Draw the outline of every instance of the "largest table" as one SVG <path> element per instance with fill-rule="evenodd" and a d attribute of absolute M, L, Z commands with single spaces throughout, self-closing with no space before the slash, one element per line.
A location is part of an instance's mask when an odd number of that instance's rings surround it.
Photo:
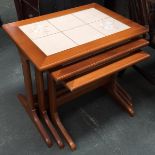
<path fill-rule="evenodd" d="M 60 147 L 63 147 L 64 145 L 55 128 L 52 123 L 49 115 L 48 114 L 48 109 L 49 107 L 46 98 L 45 92 L 44 79 L 43 74 L 46 72 L 52 72 L 66 65 L 71 64 L 75 61 L 82 59 L 86 59 L 88 56 L 92 56 L 103 51 L 109 50 L 110 47 L 114 49 L 119 47 L 127 43 L 132 42 L 127 45 L 128 49 L 127 53 L 128 52 L 132 51 L 134 47 L 136 50 L 141 47 L 145 46 L 149 43 L 142 39 L 140 41 L 139 36 L 140 36 L 148 31 L 146 28 L 128 19 L 97 4 L 95 3 L 71 9 L 50 14 L 34 18 L 7 24 L 2 26 L 5 32 L 6 32 L 17 46 L 18 47 L 22 65 L 24 78 L 25 88 L 26 92 L 26 96 L 19 94 L 18 97 L 20 101 L 32 119 L 37 128 L 48 146 L 52 146 L 52 142 L 41 120 L 40 115 L 52 133 L 56 141 Z M 112 19 L 121 22 L 127 28 L 114 32 L 104 36 L 98 29 L 96 33 L 100 33 L 96 39 L 90 39 L 97 34 L 91 36 L 89 39 L 84 41 L 82 44 L 80 40 L 76 42 L 76 39 L 79 39 L 82 34 L 78 33 L 79 37 L 72 40 L 76 44 L 70 45 L 67 49 L 65 43 L 65 50 L 61 50 L 56 48 L 56 51 L 50 51 L 42 45 L 42 41 L 35 43 L 34 38 L 28 37 L 29 36 L 22 32 L 25 32 L 22 26 L 42 21 L 51 20 L 56 17 L 73 14 L 76 15 L 77 12 L 84 10 L 89 10 L 89 9 L 97 11 L 104 14 L 107 17 L 112 17 Z M 35 69 L 35 75 L 37 91 L 37 95 L 34 95 L 32 83 L 32 77 L 30 69 L 30 63 L 32 63 Z M 71 138 L 66 137 L 69 144 L 72 149 L 75 149 L 75 145 Z M 133 109 L 128 105 L 130 104 L 123 103 L 126 108 L 131 115 L 133 114 Z M 57 116 L 58 126 L 62 126 L 59 116 Z M 118 85 L 118 88 L 122 95 L 126 94 Z M 142 53 L 143 59 L 148 57 L 147 53 Z M 104 26 L 104 21 L 100 21 L 100 28 Z M 124 100 L 130 100 L 127 94 L 124 98 Z M 37 31 L 41 31 L 42 27 L 37 27 Z M 107 22 L 107 26 L 111 27 L 111 23 Z M 89 24 L 86 19 L 85 24 Z M 63 102 L 63 98 L 59 100 Z M 59 105 L 63 105 L 60 102 Z M 92 18 L 93 19 L 99 16 Z M 66 24 L 64 21 L 64 25 Z M 130 48 L 131 43 L 132 45 Z M 118 100 L 121 101 L 121 99 Z M 38 102 L 38 104 L 35 103 Z"/>

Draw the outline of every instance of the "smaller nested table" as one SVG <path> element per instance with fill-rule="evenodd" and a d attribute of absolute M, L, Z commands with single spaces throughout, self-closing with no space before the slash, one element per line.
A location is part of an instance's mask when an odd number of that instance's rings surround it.
<path fill-rule="evenodd" d="M 79 96 L 80 95 L 95 89 L 98 87 L 105 87 L 108 91 L 126 110 L 132 117 L 134 114 L 133 105 L 130 97 L 124 89 L 118 84 L 116 76 L 119 71 L 128 67 L 149 57 L 150 55 L 140 49 L 140 48 L 148 45 L 148 41 L 139 37 L 149 31 L 146 28 L 127 19 L 97 4 L 93 3 L 88 5 L 83 6 L 63 11 L 34 18 L 4 25 L 3 28 L 10 37 L 15 43 L 19 49 L 19 53 L 21 57 L 21 61 L 23 69 L 24 80 L 25 84 L 26 96 L 19 94 L 18 97 L 20 101 L 32 119 L 48 146 L 52 146 L 52 142 L 44 127 L 40 117 L 39 112 L 45 123 L 50 130 L 59 146 L 63 147 L 64 145 L 54 125 L 58 128 L 60 132 L 65 138 L 72 150 L 76 149 L 76 144 L 63 125 L 60 118 L 59 119 L 58 109 L 61 105 Z M 30 66 L 30 62 L 34 65 L 35 71 L 35 77 L 37 90 L 37 94 L 33 94 Z M 43 77 L 44 72 L 48 74 L 48 87 L 49 93 L 45 90 L 44 83 L 47 82 Z"/>

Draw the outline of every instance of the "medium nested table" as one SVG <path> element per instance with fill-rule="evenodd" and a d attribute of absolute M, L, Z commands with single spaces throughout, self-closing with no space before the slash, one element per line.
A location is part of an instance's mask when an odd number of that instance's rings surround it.
<path fill-rule="evenodd" d="M 26 96 L 19 94 L 18 97 L 20 101 L 36 126 L 48 146 L 52 146 L 52 142 L 44 126 L 43 120 L 50 130 L 59 146 L 63 147 L 64 145 L 56 129 L 59 129 L 60 132 L 65 138 L 72 150 L 76 149 L 76 145 L 66 129 L 63 125 L 59 117 L 58 108 L 65 103 L 83 94 L 99 87 L 105 87 L 110 94 L 122 105 L 132 117 L 134 114 L 133 105 L 130 97 L 117 81 L 117 73 L 121 70 L 126 68 L 149 57 L 150 56 L 139 48 L 149 45 L 147 41 L 140 36 L 148 32 L 146 28 L 97 4 L 91 4 L 71 9 L 34 18 L 3 25 L 3 28 L 17 46 L 19 50 L 23 71 L 26 94 Z M 32 80 L 30 68 L 30 63 L 32 63 L 35 69 L 35 78 L 37 91 L 37 95 L 33 93 Z M 45 82 L 48 82 L 48 90 L 45 90 Z M 48 80 L 42 75 L 46 73 Z"/>

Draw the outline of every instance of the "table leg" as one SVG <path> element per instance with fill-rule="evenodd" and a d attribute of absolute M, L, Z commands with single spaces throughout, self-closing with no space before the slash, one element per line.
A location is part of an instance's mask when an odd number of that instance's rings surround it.
<path fill-rule="evenodd" d="M 119 103 L 125 108 L 130 115 L 130 116 L 134 116 L 133 104 L 132 103 L 131 98 L 127 93 L 118 83 L 115 77 L 111 83 L 110 82 L 110 87 L 108 84 L 108 90 L 109 92 L 118 102 Z"/>
<path fill-rule="evenodd" d="M 123 99 L 124 97 L 124 101 L 125 99 L 127 103 L 131 106 L 133 106 L 132 101 L 132 99 L 129 95 L 120 85 L 116 80 L 116 85 L 119 93 L 122 97 Z"/>
<path fill-rule="evenodd" d="M 36 126 L 44 140 L 49 147 L 53 146 L 52 145 L 52 142 L 48 134 L 43 126 L 43 125 L 39 117 L 38 116 L 37 111 L 34 104 L 33 95 L 32 83 L 30 67 L 29 61 L 27 60 L 22 56 L 21 55 L 22 69 L 23 69 L 24 81 L 25 86 L 26 94 L 27 97 L 24 96 L 20 94 L 19 93 L 18 98 L 21 103 L 24 107 L 27 112 Z"/>
<path fill-rule="evenodd" d="M 60 148 L 63 148 L 64 146 L 64 145 L 61 139 L 53 125 L 49 118 L 49 116 L 48 116 L 46 107 L 45 103 L 44 84 L 43 73 L 39 71 L 36 69 L 35 68 L 35 73 L 36 83 L 38 98 L 39 105 L 39 109 L 42 117 L 50 130 L 57 143 Z"/>
<path fill-rule="evenodd" d="M 56 86 L 54 81 L 51 77 L 49 73 L 48 81 L 49 81 L 48 87 L 49 85 L 49 95 L 50 111 L 51 117 L 53 121 L 57 126 L 62 134 L 69 145 L 71 149 L 71 150 L 75 150 L 76 149 L 76 145 L 67 131 L 63 125 L 60 119 L 58 112 L 57 105 L 58 107 L 56 100 Z"/>

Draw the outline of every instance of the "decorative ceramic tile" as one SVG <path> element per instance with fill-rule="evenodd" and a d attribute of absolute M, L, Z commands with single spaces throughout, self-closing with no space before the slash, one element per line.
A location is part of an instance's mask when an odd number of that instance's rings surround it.
<path fill-rule="evenodd" d="M 29 38 L 33 40 L 34 39 L 40 38 L 42 37 L 56 33 L 60 32 L 53 26 L 46 21 L 40 21 L 42 22 L 38 22 L 22 26 L 19 27 Z"/>
<path fill-rule="evenodd" d="M 88 9 L 80 11 L 73 13 L 73 15 L 85 22 L 88 23 L 89 23 L 102 19 L 106 19 L 104 18 L 111 17 L 94 8 L 89 8 L 91 9 Z"/>
<path fill-rule="evenodd" d="M 130 28 L 130 27 L 110 17 L 110 18 L 103 19 L 89 24 L 94 28 L 99 31 L 103 34 L 107 36 L 108 35 L 109 35 L 125 30 Z"/>
<path fill-rule="evenodd" d="M 41 52 L 43 52 L 48 56 L 52 54 L 66 50 L 76 46 L 90 42 L 106 36 L 115 33 L 128 29 L 130 27 L 122 23 L 94 8 L 90 8 L 85 10 L 79 11 L 72 14 L 62 16 L 30 24 L 18 27 L 43 51 Z"/>
<path fill-rule="evenodd" d="M 73 14 L 68 14 L 70 15 L 66 15 L 50 19 L 48 21 L 58 29 L 61 31 L 67 30 L 80 26 L 86 24 L 80 20 L 72 15 Z"/>
<path fill-rule="evenodd" d="M 68 38 L 63 34 L 62 33 L 59 33 L 55 34 L 41 38 L 33 40 L 34 43 L 48 56 L 52 54 L 58 53 L 58 52 L 66 50 L 71 48 L 77 46 L 73 41 Z"/>
<path fill-rule="evenodd" d="M 94 40 L 104 37 L 104 36 L 106 36 L 101 33 L 97 31 L 88 25 L 83 26 L 79 27 L 78 27 L 74 29 L 66 31 L 64 31 L 64 34 L 70 38 L 75 42 L 80 45 L 86 43 L 87 43 Z"/>

